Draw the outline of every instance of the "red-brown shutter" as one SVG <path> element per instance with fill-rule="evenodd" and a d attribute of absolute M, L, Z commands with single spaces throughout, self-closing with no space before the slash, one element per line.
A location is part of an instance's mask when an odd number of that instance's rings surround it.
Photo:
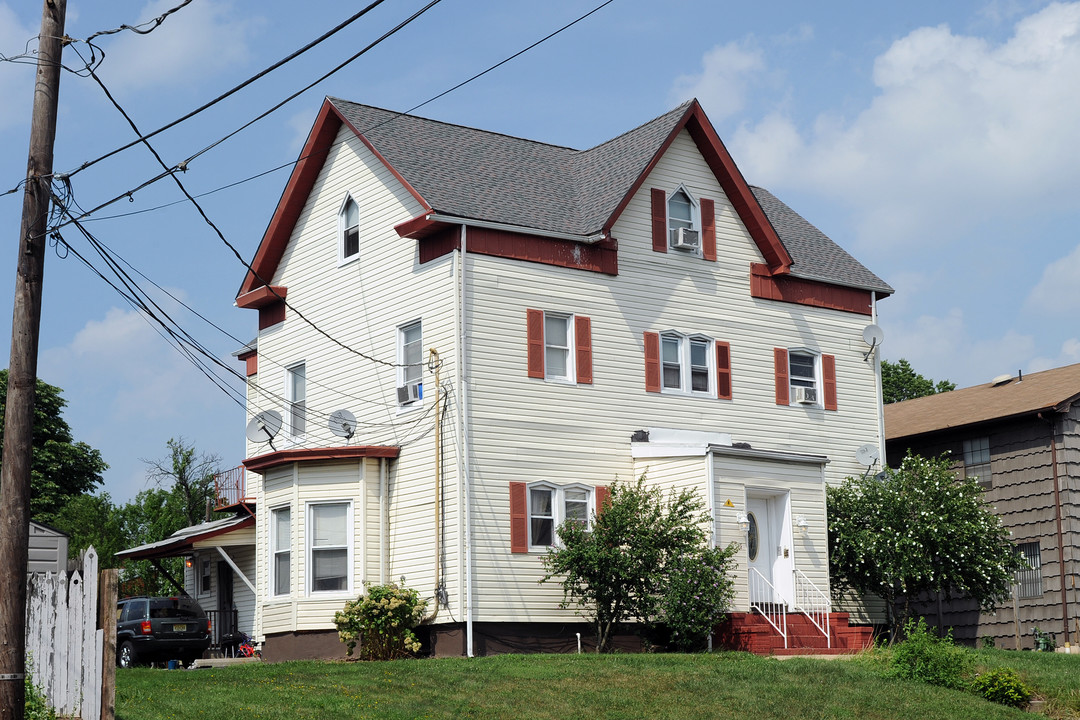
<path fill-rule="evenodd" d="M 789 369 L 788 350 L 780 348 L 774 348 L 774 363 L 776 404 L 781 405 L 789 405 Z"/>
<path fill-rule="evenodd" d="M 606 505 L 610 504 L 610 489 L 606 486 L 596 486 L 595 489 L 596 513 L 598 517 L 604 510 Z"/>
<path fill-rule="evenodd" d="M 824 409 L 834 411 L 838 409 L 837 398 L 836 369 L 835 356 L 831 355 L 822 355 L 822 368 L 824 392 Z"/>
<path fill-rule="evenodd" d="M 528 378 L 544 378 L 545 373 L 544 354 L 544 317 L 543 312 L 539 310 L 527 309 L 527 354 Z"/>
<path fill-rule="evenodd" d="M 660 352 L 659 333 L 644 332 L 645 374 L 646 392 L 661 392 L 661 375 Z"/>
<path fill-rule="evenodd" d="M 720 399 L 732 399 L 731 359 L 730 352 L 730 344 L 726 342 L 716 341 L 716 348 L 717 374 L 717 397 Z"/>
<path fill-rule="evenodd" d="M 527 488 L 525 482 L 509 482 L 510 496 L 510 525 L 511 553 L 528 553 L 528 545 Z"/>
<path fill-rule="evenodd" d="M 715 208 L 713 199 L 702 198 L 700 201 L 700 209 L 702 229 L 702 246 L 703 258 L 708 261 L 715 261 L 717 258 L 717 245 L 715 221 Z"/>
<path fill-rule="evenodd" d="M 668 246 L 666 194 L 664 190 L 653 188 L 651 192 L 652 247 L 653 251 L 666 253 Z"/>
<path fill-rule="evenodd" d="M 583 316 L 575 316 L 575 324 L 574 333 L 576 360 L 576 379 L 579 384 L 592 384 L 593 380 L 592 363 L 591 332 L 591 323 L 590 318 Z"/>

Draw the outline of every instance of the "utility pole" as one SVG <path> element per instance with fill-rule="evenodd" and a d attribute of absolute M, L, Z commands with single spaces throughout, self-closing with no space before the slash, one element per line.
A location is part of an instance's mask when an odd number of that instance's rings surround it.
<path fill-rule="evenodd" d="M 66 8 L 66 0 L 44 0 L 39 43 L 32 121 L 14 297 L 11 348 L 4 432 L 2 469 L 0 473 L 0 720 L 21 720 L 24 716 L 25 620 L 32 441 L 44 261 L 51 192 L 51 179 Z"/>

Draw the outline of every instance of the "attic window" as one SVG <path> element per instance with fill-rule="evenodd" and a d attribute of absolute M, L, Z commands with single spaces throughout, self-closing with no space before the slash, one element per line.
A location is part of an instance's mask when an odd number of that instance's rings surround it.
<path fill-rule="evenodd" d="M 684 189 L 680 186 L 668 199 L 667 206 L 669 243 L 672 248 L 696 251 L 700 246 L 700 238 L 694 222 L 694 209 L 695 203 Z"/>
<path fill-rule="evenodd" d="M 340 243 L 340 261 L 344 262 L 354 258 L 359 255 L 359 210 L 357 205 L 351 197 L 347 197 L 339 213 Z"/>

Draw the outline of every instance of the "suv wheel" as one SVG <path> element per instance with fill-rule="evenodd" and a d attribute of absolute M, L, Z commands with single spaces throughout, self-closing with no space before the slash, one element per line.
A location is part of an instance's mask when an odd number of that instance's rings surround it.
<path fill-rule="evenodd" d="M 125 668 L 129 668 L 135 666 L 137 663 L 137 655 L 132 643 L 129 641 L 125 641 L 121 646 L 118 659 L 118 666 Z"/>

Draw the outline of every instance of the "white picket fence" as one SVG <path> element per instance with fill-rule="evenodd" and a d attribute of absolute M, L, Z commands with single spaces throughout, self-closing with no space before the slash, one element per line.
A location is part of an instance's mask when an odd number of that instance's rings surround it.
<path fill-rule="evenodd" d="M 104 631 L 98 628 L 98 558 L 92 546 L 81 555 L 81 570 L 65 573 L 35 573 L 28 576 L 26 639 L 26 649 L 32 663 L 33 682 L 42 689 L 50 705 L 62 716 L 77 717 L 83 720 L 101 720 L 103 669 L 102 663 Z"/>

